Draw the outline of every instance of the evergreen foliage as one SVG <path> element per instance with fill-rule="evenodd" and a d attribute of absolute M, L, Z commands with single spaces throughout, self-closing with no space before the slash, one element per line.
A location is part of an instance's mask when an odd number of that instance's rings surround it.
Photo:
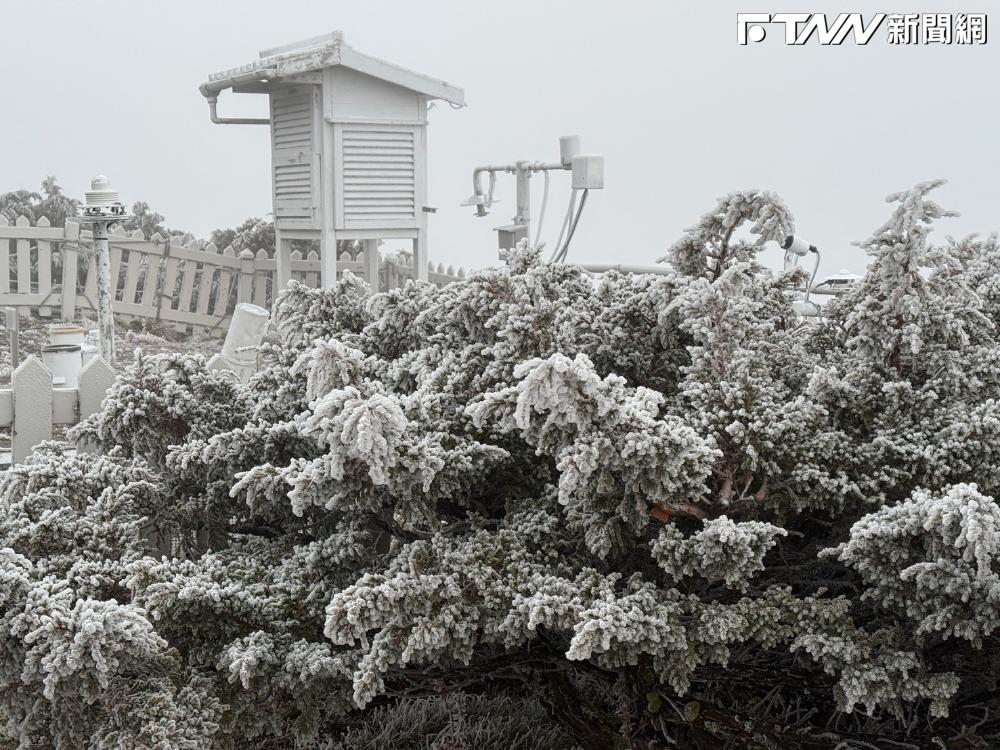
<path fill-rule="evenodd" d="M 589 275 L 522 246 L 502 265 L 440 289 L 420 282 L 377 295 L 349 273 L 328 290 L 290 284 L 274 307 L 278 339 L 262 347 L 262 370 L 242 387 L 188 355 L 139 356 L 119 377 L 101 410 L 74 431 L 104 452 L 67 458 L 52 444 L 0 478 L 0 709 L 3 750 L 479 748 L 986 748 L 1000 740 L 1000 368 L 998 252 L 995 238 L 930 243 L 929 228 L 948 213 L 929 200 L 930 182 L 895 196 L 890 220 L 861 245 L 873 258 L 863 283 L 830 306 L 824 326 L 796 319 L 784 279 L 771 277 L 755 259 L 762 244 L 792 230 L 792 214 L 774 194 L 752 191 L 730 194 L 670 249 L 669 276 Z"/>

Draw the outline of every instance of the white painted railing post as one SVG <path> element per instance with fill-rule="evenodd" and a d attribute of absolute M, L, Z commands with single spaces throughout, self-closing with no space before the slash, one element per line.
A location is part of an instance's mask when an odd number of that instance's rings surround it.
<path fill-rule="evenodd" d="M 237 294 L 237 303 L 251 303 L 253 291 L 254 253 L 247 248 L 240 253 L 240 272 Z"/>
<path fill-rule="evenodd" d="M 22 463 L 39 443 L 52 439 L 52 414 L 53 388 L 51 372 L 32 354 L 12 373 L 13 426 L 12 433 L 12 464 Z"/>

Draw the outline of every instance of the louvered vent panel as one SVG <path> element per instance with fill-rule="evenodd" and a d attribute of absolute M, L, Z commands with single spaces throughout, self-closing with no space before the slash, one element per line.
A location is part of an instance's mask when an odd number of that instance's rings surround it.
<path fill-rule="evenodd" d="M 309 93 L 305 93 L 274 99 L 272 114 L 272 130 L 275 149 L 295 148 L 312 149 L 312 98 Z"/>
<path fill-rule="evenodd" d="M 344 218 L 346 223 L 375 221 L 412 222 L 415 218 L 415 170 L 414 133 L 410 130 L 380 130 L 352 129 L 345 127 L 343 134 L 343 184 Z"/>
<path fill-rule="evenodd" d="M 272 99 L 271 114 L 272 124 L 275 216 L 280 219 L 303 220 L 312 221 L 315 198 L 313 194 L 313 95 L 310 90 L 291 94 L 277 95 Z"/>
<path fill-rule="evenodd" d="M 281 164 L 275 165 L 275 197 L 279 199 L 308 199 L 311 193 L 311 164 L 307 163 Z"/>

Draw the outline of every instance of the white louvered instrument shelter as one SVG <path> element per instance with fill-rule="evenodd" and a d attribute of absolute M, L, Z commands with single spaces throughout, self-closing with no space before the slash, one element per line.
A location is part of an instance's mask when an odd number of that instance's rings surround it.
<path fill-rule="evenodd" d="M 257 61 L 211 75 L 200 91 L 209 101 L 214 122 L 271 125 L 272 167 L 271 171 L 279 286 L 291 278 L 291 241 L 319 239 L 323 285 L 333 284 L 336 278 L 337 241 L 363 241 L 373 248 L 379 240 L 413 240 L 415 268 L 427 268 L 427 218 L 432 209 L 427 204 L 427 169 L 426 136 L 428 101 L 440 99 L 459 107 L 465 104 L 462 89 L 361 53 L 347 45 L 341 31 L 262 51 Z M 268 94 L 270 102 L 269 119 L 217 118 L 215 106 L 220 93 L 228 88 L 237 93 Z"/>

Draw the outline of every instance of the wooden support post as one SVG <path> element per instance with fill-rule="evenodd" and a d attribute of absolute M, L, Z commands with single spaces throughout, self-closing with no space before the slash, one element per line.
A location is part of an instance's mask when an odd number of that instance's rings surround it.
<path fill-rule="evenodd" d="M 428 281 L 428 234 L 429 214 L 434 210 L 427 206 L 427 129 L 425 124 L 415 132 L 415 168 L 419 178 L 416 188 L 417 201 L 415 207 L 418 229 L 416 238 L 413 244 L 413 280 Z M 421 107 L 426 113 L 426 100 L 421 100 Z"/>
<path fill-rule="evenodd" d="M 425 233 L 421 232 L 421 236 L 413 240 L 413 263 L 414 279 L 424 281 L 428 280 L 428 256 Z"/>
<path fill-rule="evenodd" d="M 335 229 L 325 227 L 321 235 L 321 282 L 322 286 L 327 287 L 333 286 L 336 282 L 337 278 L 337 246 Z"/>
<path fill-rule="evenodd" d="M 322 128 L 323 162 L 321 166 L 321 228 L 320 245 L 321 267 L 321 284 L 325 287 L 333 286 L 337 279 L 337 251 L 334 188 L 334 165 L 335 143 L 333 125 L 329 123 L 323 123 Z"/>
<path fill-rule="evenodd" d="M 292 278 L 291 241 L 284 237 L 279 229 L 275 227 L 275 249 L 276 271 L 274 292 L 275 296 L 282 290 L 285 289 L 288 283 Z"/>
<path fill-rule="evenodd" d="M 378 244 L 378 240 L 374 239 L 368 239 L 363 241 L 363 249 L 365 261 L 364 270 L 365 278 L 373 294 L 380 292 L 379 271 Z"/>

